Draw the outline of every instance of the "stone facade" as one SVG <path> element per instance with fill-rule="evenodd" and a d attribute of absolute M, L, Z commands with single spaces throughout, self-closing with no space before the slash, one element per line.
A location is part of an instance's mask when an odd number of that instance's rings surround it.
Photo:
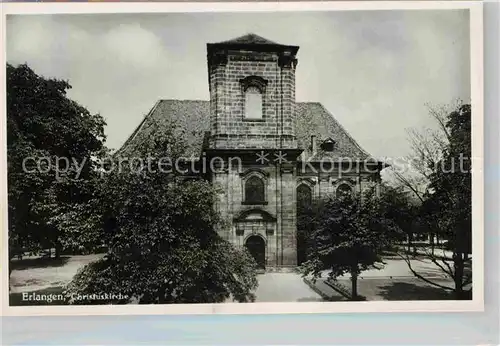
<path fill-rule="evenodd" d="M 296 245 L 296 205 L 295 201 L 296 177 L 296 163 L 294 159 L 279 163 L 264 165 L 257 162 L 258 158 L 254 149 L 261 149 L 262 155 L 274 155 L 277 149 L 282 149 L 290 157 L 299 153 L 296 140 L 294 107 L 295 99 L 295 70 L 297 63 L 295 56 L 299 47 L 279 45 L 269 42 L 255 42 L 260 38 L 249 35 L 232 41 L 208 45 L 208 66 L 211 103 L 209 145 L 207 149 L 214 156 L 241 159 L 242 164 L 232 167 L 227 164 L 224 172 L 212 174 L 212 181 L 225 190 L 220 199 L 219 209 L 223 217 L 231 221 L 231 225 L 221 231 L 221 235 L 233 243 L 242 246 L 253 240 L 261 245 L 260 264 L 266 266 L 293 266 L 297 264 Z M 247 118 L 245 91 L 252 86 L 261 94 L 259 106 L 262 115 L 257 118 Z M 250 178 L 261 180 L 263 188 L 261 200 L 251 201 L 246 194 L 246 185 Z"/>
<path fill-rule="evenodd" d="M 378 184 L 383 163 L 372 159 L 319 103 L 296 103 L 295 98 L 295 74 L 299 47 L 277 44 L 252 33 L 230 41 L 207 44 L 208 83 L 211 101 L 190 101 L 162 100 L 154 107 L 123 147 L 133 147 L 152 134 L 150 128 L 167 125 L 174 118 L 193 138 L 186 138 L 191 154 L 209 160 L 217 159 L 217 166 L 204 175 L 221 190 L 217 208 L 228 224 L 218 231 L 221 237 L 238 246 L 246 246 L 261 266 L 267 269 L 294 266 L 298 265 L 297 220 L 297 200 L 304 197 L 310 200 L 340 193 L 362 191 L 372 184 Z"/>
<path fill-rule="evenodd" d="M 275 45 L 272 49 L 269 45 L 248 45 L 247 50 L 239 49 L 240 44 L 233 42 L 209 44 L 208 63 L 211 110 L 210 129 L 210 147 L 215 149 L 282 148 L 296 148 L 294 109 L 295 95 L 295 73 L 296 61 L 294 55 L 299 47 Z M 262 119 L 245 119 L 245 88 L 253 85 L 259 88 L 262 96 Z"/>

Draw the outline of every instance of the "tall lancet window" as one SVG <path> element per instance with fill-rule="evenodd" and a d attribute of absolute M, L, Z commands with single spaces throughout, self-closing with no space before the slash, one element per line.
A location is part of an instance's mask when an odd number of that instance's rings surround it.
<path fill-rule="evenodd" d="M 262 95 L 261 90 L 255 86 L 251 86 L 246 89 L 245 94 L 245 119 L 262 119 Z"/>

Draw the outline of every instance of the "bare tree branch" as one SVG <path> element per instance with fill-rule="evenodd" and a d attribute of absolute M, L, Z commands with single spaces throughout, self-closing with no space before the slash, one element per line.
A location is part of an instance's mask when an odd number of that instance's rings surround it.
<path fill-rule="evenodd" d="M 406 257 L 398 253 L 398 254 L 407 264 L 410 270 L 413 274 L 416 277 L 422 280 L 427 283 L 436 287 L 444 289 L 449 291 L 453 291 L 455 289 L 453 288 L 438 284 L 424 277 L 418 273 L 414 270 L 411 264 L 411 260 L 406 256 Z"/>
<path fill-rule="evenodd" d="M 452 278 L 454 278 L 454 273 L 449 266 L 448 264 L 448 269 L 441 265 L 434 256 L 431 256 L 430 258 L 432 262 L 433 263 L 441 269 L 444 273 L 448 275 Z"/>

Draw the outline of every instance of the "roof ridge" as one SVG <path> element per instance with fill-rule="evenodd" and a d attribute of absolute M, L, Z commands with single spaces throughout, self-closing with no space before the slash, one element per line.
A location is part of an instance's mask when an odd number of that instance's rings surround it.
<path fill-rule="evenodd" d="M 322 106 L 321 102 L 317 101 L 295 101 L 296 104 L 318 104 Z"/>
<path fill-rule="evenodd" d="M 157 101 L 158 102 L 172 101 L 189 102 L 210 102 L 210 100 L 194 99 L 182 99 L 166 98 L 162 98 Z"/>
<path fill-rule="evenodd" d="M 265 38 L 261 36 L 251 32 L 248 32 L 242 35 L 225 41 L 219 42 L 216 44 L 256 44 L 277 45 L 282 45 L 278 43 Z"/>

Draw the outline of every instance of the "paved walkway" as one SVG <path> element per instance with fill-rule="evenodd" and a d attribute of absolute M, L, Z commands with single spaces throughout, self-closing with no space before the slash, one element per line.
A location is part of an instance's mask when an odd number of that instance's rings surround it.
<path fill-rule="evenodd" d="M 12 264 L 14 268 L 10 276 L 9 282 L 10 286 L 10 293 L 28 292 L 63 286 L 70 282 L 79 269 L 91 262 L 99 259 L 104 255 L 100 254 L 86 255 L 63 256 L 59 259 L 24 258 L 23 260 L 14 260 Z"/>
<path fill-rule="evenodd" d="M 363 271 L 359 277 L 360 279 L 381 278 L 414 278 L 413 274 L 404 260 L 400 259 L 384 259 L 385 264 L 376 264 L 377 268 L 370 269 Z M 411 260 L 412 268 L 418 273 L 424 277 L 430 279 L 446 279 L 447 277 L 442 270 L 428 259 L 417 258 Z M 346 274 L 337 279 L 350 279 L 350 274 L 346 272 Z M 322 276 L 327 277 L 329 272 L 330 271 L 324 271 Z"/>
<path fill-rule="evenodd" d="M 390 301 L 413 300 L 445 300 L 453 298 L 449 292 L 440 288 L 435 287 L 416 278 L 394 277 L 396 278 L 379 277 L 381 278 L 360 279 L 358 282 L 358 293 L 370 301 L 390 300 Z M 325 283 L 325 279 L 318 279 L 314 285 L 320 291 L 332 301 L 344 301 L 349 300 Z M 350 292 L 351 284 L 351 280 L 341 279 L 337 283 L 343 286 L 346 291 Z M 453 283 L 449 280 L 444 280 L 434 279 L 433 282 L 449 287 L 453 287 Z"/>
<path fill-rule="evenodd" d="M 256 302 L 312 302 L 323 301 L 323 299 L 308 286 L 304 282 L 301 276 L 296 273 L 267 273 L 258 275 L 259 285 L 255 293 L 256 295 Z"/>

